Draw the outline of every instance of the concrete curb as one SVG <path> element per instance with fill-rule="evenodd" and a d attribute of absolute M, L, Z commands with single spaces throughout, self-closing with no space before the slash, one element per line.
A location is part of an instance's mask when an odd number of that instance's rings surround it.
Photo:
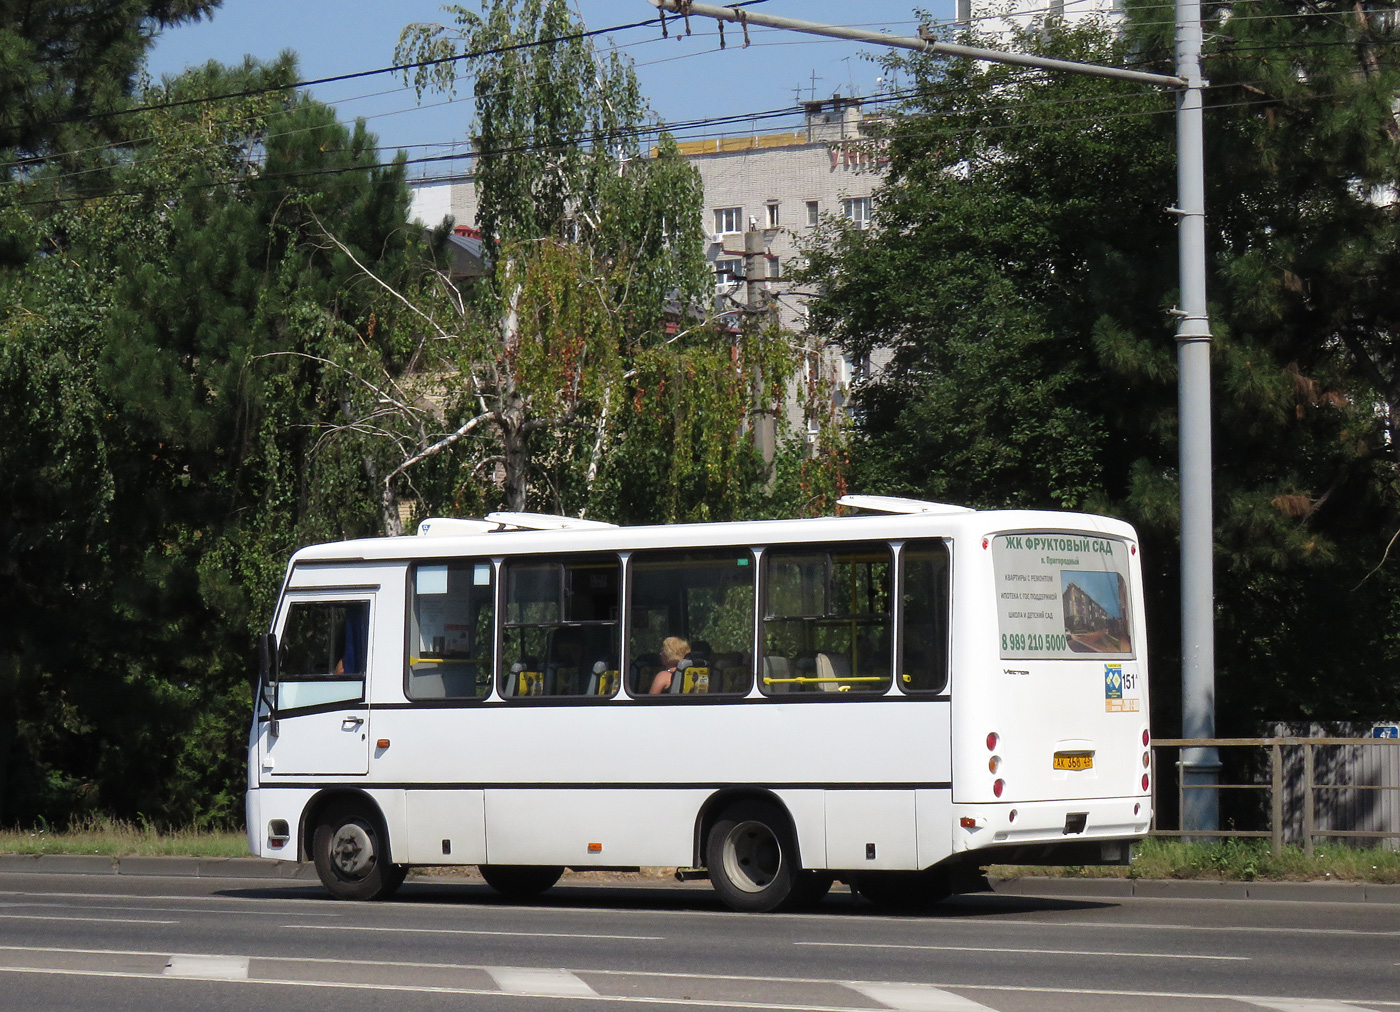
<path fill-rule="evenodd" d="M 1332 882 L 1250 882 L 1188 880 L 1111 879 L 1025 878 L 993 880 L 993 891 L 1000 895 L 1078 898 L 1156 898 L 1222 900 L 1258 900 L 1300 902 L 1366 903 L 1400 903 L 1400 885 L 1387 884 Z"/>
<path fill-rule="evenodd" d="M 153 876 L 295 880 L 317 880 L 313 865 L 253 858 L 211 858 L 172 856 L 139 857 L 111 857 L 96 855 L 28 855 L 0 854 L 0 873 Z"/>

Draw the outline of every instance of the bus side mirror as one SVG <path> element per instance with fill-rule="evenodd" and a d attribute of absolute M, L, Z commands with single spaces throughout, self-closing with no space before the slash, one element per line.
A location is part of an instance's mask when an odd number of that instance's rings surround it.
<path fill-rule="evenodd" d="M 266 703 L 269 713 L 272 734 L 276 735 L 278 731 L 277 712 L 278 648 L 276 634 L 266 633 L 260 636 L 258 641 L 259 655 L 259 695 Z"/>
<path fill-rule="evenodd" d="M 272 633 L 264 633 L 259 638 L 259 685 L 265 687 L 276 683 L 278 679 L 278 648 L 276 635 Z"/>

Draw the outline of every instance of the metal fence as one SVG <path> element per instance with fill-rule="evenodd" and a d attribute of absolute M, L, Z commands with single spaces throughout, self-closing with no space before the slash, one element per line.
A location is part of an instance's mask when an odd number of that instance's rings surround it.
<path fill-rule="evenodd" d="M 1152 742 L 1152 780 L 1155 790 L 1153 835 L 1161 837 L 1268 838 L 1277 856 L 1287 843 L 1300 844 L 1308 857 L 1313 855 L 1317 839 L 1341 839 L 1356 845 L 1400 849 L 1400 740 L 1368 737 L 1272 737 L 1268 738 L 1162 739 Z M 1159 823 L 1163 790 L 1174 788 L 1178 820 L 1188 790 L 1219 790 L 1223 801 L 1229 792 L 1250 792 L 1221 807 L 1233 813 L 1226 828 L 1209 831 L 1164 828 Z M 1183 784 L 1179 773 L 1180 749 L 1188 747 L 1215 747 L 1222 750 L 1222 782 L 1216 785 Z M 1175 752 L 1167 763 L 1160 752 Z M 1227 777 L 1248 782 L 1225 782 Z"/>

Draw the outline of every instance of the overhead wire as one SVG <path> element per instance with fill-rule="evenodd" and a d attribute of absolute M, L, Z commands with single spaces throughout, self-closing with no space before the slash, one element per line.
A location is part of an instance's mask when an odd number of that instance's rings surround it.
<path fill-rule="evenodd" d="M 717 117 L 708 117 L 676 123 L 655 122 L 642 125 L 630 131 L 626 135 L 615 134 L 605 138 L 609 140 L 625 139 L 625 136 L 637 137 L 656 135 L 663 131 L 677 132 L 736 122 L 755 122 L 760 119 L 766 119 L 799 114 L 801 106 L 772 110 L 740 113 Z M 660 19 L 653 19 L 648 22 L 642 22 L 564 36 L 560 36 L 550 40 L 542 40 L 489 50 L 483 50 L 475 54 L 460 54 L 456 56 L 426 63 L 445 62 L 449 59 L 463 59 L 470 55 L 483 55 L 493 51 L 504 51 L 531 46 L 552 44 L 562 40 L 593 36 L 658 23 Z M 163 109 L 198 103 L 226 100 L 284 90 L 296 85 L 284 85 L 243 91 L 216 96 L 206 96 L 177 102 L 149 104 L 138 108 L 147 109 Z M 495 152 L 485 152 L 473 149 L 453 154 L 408 158 L 403 161 L 404 165 L 437 163 L 474 157 L 495 153 L 508 153 L 519 150 L 529 150 L 529 146 L 511 146 Z M 317 79 L 299 83 L 311 84 L 334 80 L 346 80 L 394 70 L 402 71 L 405 67 L 412 68 L 413 64 Z M 1124 96 L 1120 91 L 1100 96 L 1082 96 L 1070 99 L 1056 100 L 1045 100 L 1050 104 L 1106 100 L 1120 101 Z M 869 104 L 904 100 L 918 94 L 917 90 L 894 93 L 862 100 Z M 345 172 L 387 168 L 399 163 L 395 161 L 344 167 L 328 171 Z M 109 166 L 96 170 L 75 170 L 70 173 L 46 177 L 46 183 L 80 174 L 89 171 L 105 171 Z M 1241 103 L 1215 103 L 1210 108 L 1222 108 L 1234 104 L 1257 104 L 1262 101 L 1279 101 L 1275 99 L 1254 100 Z M 78 195 L 67 198 L 61 196 L 28 203 L 51 203 L 55 200 L 75 199 Z M 450 146 L 464 142 L 442 142 L 433 146 Z M 400 110 L 395 112 L 376 114 L 374 116 L 393 115 L 407 110 Z M 1245 82 L 1232 82 L 1222 86 L 1235 87 Z M 1022 101 L 1016 104 L 1024 107 L 1028 104 Z M 300 174 L 322 174 L 308 171 Z M 1026 80 L 1026 75 L 1022 74 L 1019 80 Z M 446 104 L 454 100 L 450 99 L 440 104 Z M 373 150 L 387 150 L 387 148 L 374 148 Z M 216 184 L 189 184 L 199 186 Z M 1318 98 L 1323 96 L 1306 96 L 1312 98 Z M 750 0 L 750 2 L 761 2 L 761 0 Z M 136 107 L 126 111 L 137 111 Z M 88 195 L 83 195 L 81 199 L 87 199 Z M 175 189 L 186 188 L 178 185 Z M 265 174 L 258 178 L 268 178 Z M 642 44 L 638 42 L 626 45 Z M 416 145 L 425 147 L 430 145 Z"/>

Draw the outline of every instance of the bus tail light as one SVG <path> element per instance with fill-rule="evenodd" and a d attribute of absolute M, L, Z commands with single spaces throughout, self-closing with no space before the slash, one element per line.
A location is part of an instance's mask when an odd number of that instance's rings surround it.
<path fill-rule="evenodd" d="M 1150 741 L 1150 736 L 1148 728 L 1144 728 L 1142 732 L 1142 744 L 1144 748 L 1148 748 Z"/>
<path fill-rule="evenodd" d="M 994 731 L 989 733 L 986 738 L 986 744 L 988 751 L 994 752 L 996 749 L 1000 739 L 998 733 Z"/>
<path fill-rule="evenodd" d="M 1150 768 L 1151 759 L 1150 752 L 1145 751 L 1143 754 L 1142 759 L 1143 768 L 1146 769 Z"/>
<path fill-rule="evenodd" d="M 1149 790 L 1150 780 L 1148 774 L 1144 773 L 1142 777 L 1141 784 L 1142 791 L 1146 792 Z"/>
<path fill-rule="evenodd" d="M 993 793 L 995 797 L 999 798 L 1003 795 L 1005 787 L 1005 781 L 1002 779 L 996 779 L 992 786 Z M 1144 782 L 1146 779 L 1144 776 Z"/>
<path fill-rule="evenodd" d="M 1001 757 L 997 755 L 993 755 L 989 760 L 988 765 L 989 772 L 994 774 L 998 772 L 1002 761 Z"/>

